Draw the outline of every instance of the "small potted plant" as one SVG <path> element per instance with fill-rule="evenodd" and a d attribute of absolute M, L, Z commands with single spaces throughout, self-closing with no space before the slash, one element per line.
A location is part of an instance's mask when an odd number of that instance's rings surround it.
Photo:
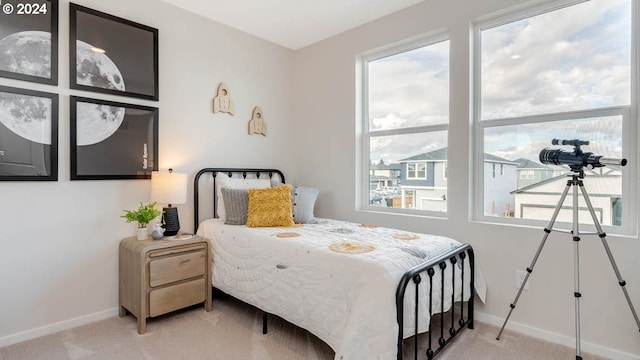
<path fill-rule="evenodd" d="M 138 240 L 146 240 L 148 236 L 148 231 L 147 226 L 149 223 L 160 215 L 161 215 L 162 211 L 156 208 L 156 201 L 147 205 L 140 203 L 140 207 L 136 211 L 124 210 L 125 214 L 120 217 L 125 219 L 127 223 L 133 222 L 137 222 L 138 227 L 137 234 Z"/>

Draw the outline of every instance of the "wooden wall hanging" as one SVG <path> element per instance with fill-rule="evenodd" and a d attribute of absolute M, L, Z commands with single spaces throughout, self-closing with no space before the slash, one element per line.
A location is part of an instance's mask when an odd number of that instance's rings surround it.
<path fill-rule="evenodd" d="M 217 94 L 213 101 L 213 113 L 224 112 L 233 115 L 235 110 L 233 101 L 230 96 L 228 87 L 225 83 L 221 83 L 218 87 Z"/>
<path fill-rule="evenodd" d="M 249 135 L 257 134 L 261 134 L 266 137 L 267 133 L 267 125 L 264 119 L 262 111 L 257 105 L 253 110 L 252 117 L 248 124 L 248 131 Z"/>

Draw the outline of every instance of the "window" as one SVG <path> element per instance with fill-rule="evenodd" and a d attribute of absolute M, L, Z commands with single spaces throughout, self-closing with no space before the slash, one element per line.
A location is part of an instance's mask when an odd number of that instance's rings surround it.
<path fill-rule="evenodd" d="M 426 179 L 426 163 L 406 163 L 407 169 L 407 179 Z"/>
<path fill-rule="evenodd" d="M 637 109 L 633 68 L 637 68 L 632 42 L 633 0 L 593 0 L 582 2 L 565 2 L 565 6 L 539 8 L 483 22 L 476 27 L 475 69 L 477 73 L 475 119 L 476 165 L 475 218 L 508 223 L 536 223 L 542 220 L 548 222 L 567 183 L 566 177 L 571 171 L 568 166 L 543 164 L 539 159 L 540 150 L 549 147 L 571 152 L 576 148 L 569 146 L 552 146 L 551 139 L 579 139 L 590 143 L 581 147 L 583 151 L 610 158 L 622 158 L 626 154 L 636 154 L 634 141 L 631 134 L 636 134 L 636 125 L 633 119 Z M 621 234 L 634 228 L 635 190 L 631 185 L 631 172 L 616 164 L 591 170 L 585 168 L 584 185 L 603 226 L 614 227 Z M 488 156 L 503 159 L 500 178 L 483 164 Z M 571 196 L 567 196 L 557 222 L 572 222 Z M 580 223 L 590 225 L 592 221 L 580 195 Z M 529 163 L 527 170 L 518 170 L 519 164 Z"/>
<path fill-rule="evenodd" d="M 449 41 L 444 34 L 430 37 L 367 54 L 362 57 L 362 150 L 361 154 L 362 170 L 361 195 L 363 208 L 378 210 L 402 212 L 406 209 L 441 214 L 446 212 L 446 170 L 449 114 Z M 387 189 L 372 190 L 369 184 L 378 182 L 382 176 L 391 186 Z M 371 175 L 370 167 L 387 168 L 385 173 L 377 171 L 375 176 Z M 436 198 L 438 202 L 422 200 Z"/>
<path fill-rule="evenodd" d="M 535 174 L 533 170 L 522 170 L 518 173 L 520 174 L 520 179 L 526 180 L 530 180 L 534 179 Z"/>

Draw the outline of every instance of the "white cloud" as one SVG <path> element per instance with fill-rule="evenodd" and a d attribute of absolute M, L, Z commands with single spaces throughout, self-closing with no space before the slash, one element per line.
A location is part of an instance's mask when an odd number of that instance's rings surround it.
<path fill-rule="evenodd" d="M 628 37 L 628 27 L 623 23 L 611 23 L 607 17 L 602 15 L 605 11 L 617 11 L 628 16 L 628 0 L 587 1 L 574 6 L 484 31 L 482 41 L 482 74 L 483 118 L 509 117 L 625 104 L 629 102 L 629 49 L 611 44 Z"/>
<path fill-rule="evenodd" d="M 426 125 L 447 123 L 449 112 L 449 99 L 448 42 L 443 42 L 369 63 L 369 116 L 372 130 L 378 130 Z"/>

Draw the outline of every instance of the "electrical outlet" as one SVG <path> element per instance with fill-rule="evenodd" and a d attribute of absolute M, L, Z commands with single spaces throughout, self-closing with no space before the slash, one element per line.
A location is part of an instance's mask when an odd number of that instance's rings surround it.
<path fill-rule="evenodd" d="M 524 281 L 526 276 L 527 276 L 527 272 L 525 271 L 520 270 L 516 270 L 515 274 L 516 284 L 516 288 L 519 289 Z M 528 290 L 529 288 L 529 281 L 527 281 L 527 283 L 525 285 L 524 290 Z"/>

